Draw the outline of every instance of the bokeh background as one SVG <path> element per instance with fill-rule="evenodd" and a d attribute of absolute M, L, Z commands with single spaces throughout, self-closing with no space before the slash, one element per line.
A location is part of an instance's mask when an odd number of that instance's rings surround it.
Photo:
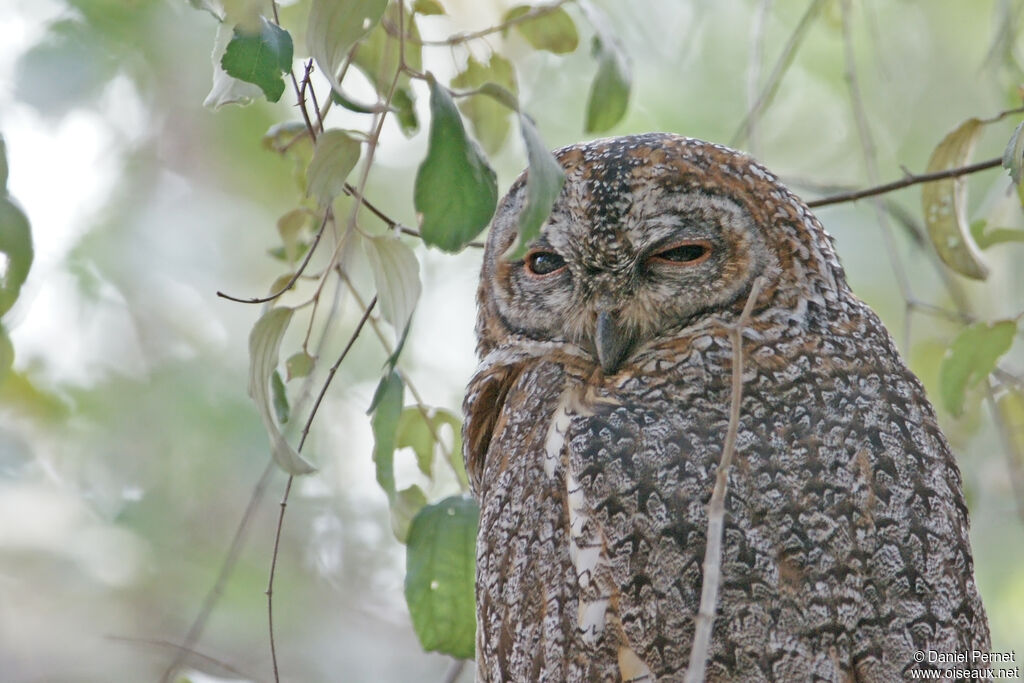
<path fill-rule="evenodd" d="M 216 19 L 181 0 L 4 0 L 0 16 L 0 131 L 7 141 L 11 191 L 32 223 L 37 258 L 18 305 L 4 320 L 16 348 L 15 372 L 0 389 L 0 679 L 7 681 L 158 680 L 209 590 L 268 458 L 266 437 L 247 394 L 247 337 L 259 310 L 215 297 L 217 289 L 244 296 L 262 295 L 282 269 L 266 252 L 277 243 L 275 219 L 296 203 L 289 162 L 263 148 L 260 138 L 273 123 L 297 118 L 290 92 L 278 103 L 206 110 Z M 405 550 L 391 536 L 385 497 L 374 482 L 368 408 L 383 356 L 371 334 L 363 336 L 326 398 L 308 450 L 321 472 L 296 482 L 286 517 L 274 603 L 282 678 L 297 681 L 443 680 L 452 660 L 420 651 L 401 596 Z M 1001 0 L 866 0 L 854 3 L 851 26 L 861 89 L 883 180 L 922 170 L 937 141 L 962 120 L 1020 106 L 1021 2 Z M 599 2 L 632 62 L 634 82 L 629 112 L 613 133 L 665 130 L 728 143 L 806 8 L 806 2 L 757 0 L 604 2 Z M 786 72 L 776 98 L 744 145 L 804 195 L 869 184 L 844 73 L 841 12 L 838 2 L 826 2 Z M 1024 652 L 1024 527 L 991 415 L 975 396 L 966 418 L 941 417 L 959 458 L 971 510 L 977 579 L 991 619 L 994 650 Z M 894 222 L 895 249 L 887 249 L 873 210 L 862 202 L 821 209 L 856 292 L 878 311 L 930 391 L 935 390 L 938 362 L 958 327 L 946 320 L 908 311 L 888 256 L 897 256 L 919 300 L 944 307 L 950 302 L 928 252 Z M 480 251 L 449 256 L 417 246 L 424 291 L 402 364 L 429 404 L 459 410 L 463 388 L 474 367 L 474 294 Z M 196 650 L 187 661 L 193 680 L 271 679 L 264 592 L 284 474 L 275 473 L 253 515 L 248 539 Z M 479 58 L 498 46 L 517 63 L 522 103 L 552 147 L 583 139 L 583 107 L 595 68 L 586 21 L 579 20 L 581 47 L 568 57 L 533 51 L 520 37 L 495 35 L 471 47 Z M 387 126 L 367 195 L 404 223 L 415 226 L 411 180 L 425 152 L 425 132 L 409 139 Z M 986 283 L 957 282 L 975 315 L 990 320 L 1024 312 L 1024 245 L 1009 243 L 985 252 L 993 274 Z M 1021 228 L 1020 206 L 1002 170 L 992 170 L 971 179 L 971 214 Z M 497 24 L 508 4 L 442 0 L 450 16 L 421 20 L 424 37 Z M 974 158 L 998 157 L 1020 116 L 989 126 Z M 502 192 L 526 162 L 515 140 L 493 159 Z M 450 76 L 464 63 L 466 52 L 436 47 L 425 52 L 426 68 Z M 912 216 L 921 216 L 919 187 L 889 197 Z M 281 21 L 304 27 L 303 6 L 285 4 Z M 425 90 L 416 84 L 421 121 L 427 121 Z M 1007 362 L 1024 366 L 1019 339 Z M 339 112 L 335 125 L 366 125 Z M 359 312 L 353 308 L 341 317 L 348 330 Z"/>

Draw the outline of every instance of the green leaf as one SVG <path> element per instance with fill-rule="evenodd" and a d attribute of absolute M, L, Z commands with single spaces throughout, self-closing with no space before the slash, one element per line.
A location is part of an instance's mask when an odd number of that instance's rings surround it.
<path fill-rule="evenodd" d="M 469 491 L 469 483 L 463 458 L 462 429 L 462 422 L 458 416 L 447 410 L 438 408 L 435 412 L 434 417 L 435 430 L 440 434 L 442 425 L 447 424 L 451 427 L 453 436 L 452 448 L 450 454 L 450 464 L 456 476 L 463 491 Z"/>
<path fill-rule="evenodd" d="M 304 254 L 305 246 L 301 240 L 300 236 L 309 223 L 310 217 L 308 212 L 302 209 L 294 209 L 282 215 L 276 222 L 277 229 L 282 241 L 284 259 L 293 264 Z"/>
<path fill-rule="evenodd" d="M 553 53 L 571 53 L 577 49 L 579 41 L 577 30 L 574 21 L 564 9 L 559 7 L 534 18 L 515 25 L 515 27 L 534 48 L 549 51 Z M 521 17 L 535 8 L 527 5 L 520 5 L 509 10 L 503 18 L 502 23 Z"/>
<path fill-rule="evenodd" d="M 0 196 L 7 194 L 7 185 L 9 173 L 9 169 L 7 159 L 6 143 L 2 134 L 0 134 Z"/>
<path fill-rule="evenodd" d="M 11 373 L 14 359 L 14 348 L 4 327 L 0 323 L 0 387 L 4 384 Z"/>
<path fill-rule="evenodd" d="M 426 16 L 427 15 L 444 15 L 445 11 L 442 5 L 436 0 L 415 0 L 412 7 L 414 13 Z"/>
<path fill-rule="evenodd" d="M 410 136 L 417 132 L 419 125 L 414 100 L 411 94 L 411 88 L 407 86 L 396 89 L 391 103 L 400 128 L 405 136 Z"/>
<path fill-rule="evenodd" d="M 284 383 L 278 370 L 275 369 L 271 377 L 271 383 L 272 403 L 278 423 L 283 424 L 288 422 L 290 415 L 290 408 Z"/>
<path fill-rule="evenodd" d="M 958 416 L 963 413 L 966 390 L 985 380 L 995 367 L 999 358 L 1009 350 L 1017 330 L 1016 322 L 1012 320 L 1004 320 L 992 323 L 982 322 L 973 324 L 964 329 L 954 340 L 943 358 L 939 372 L 939 387 L 941 400 L 944 408 L 952 414 Z"/>
<path fill-rule="evenodd" d="M 416 633 L 424 650 L 441 652 L 462 659 L 472 659 L 474 655 L 475 623 L 474 590 L 476 533 L 479 513 L 476 503 L 468 497 L 454 496 L 423 508 L 412 522 L 407 541 L 405 596 Z"/>
<path fill-rule="evenodd" d="M 287 359 L 285 365 L 286 365 L 287 379 L 289 381 L 293 379 L 307 377 L 311 372 L 314 366 L 314 358 L 307 352 L 301 351 L 294 354 Z"/>
<path fill-rule="evenodd" d="M 461 112 L 471 123 L 474 134 L 488 154 L 495 154 L 500 150 L 510 130 L 510 109 L 494 98 L 479 94 L 468 97 L 460 98 L 458 105 Z M 493 52 L 489 61 L 486 65 L 469 56 L 466 68 L 451 81 L 451 86 L 458 89 L 473 90 L 489 82 L 499 85 L 512 94 L 518 93 L 514 68 L 510 62 Z"/>
<path fill-rule="evenodd" d="M 371 403 L 370 412 L 372 412 L 371 425 L 375 442 L 373 457 L 376 468 L 376 480 L 387 495 L 390 504 L 396 493 L 394 470 L 394 454 L 397 424 L 402 411 L 404 385 L 399 375 L 392 370 L 379 384 Z"/>
<path fill-rule="evenodd" d="M 532 120 L 526 114 L 520 114 L 521 133 L 526 147 L 529 163 L 526 187 L 526 201 L 519 215 L 519 236 L 515 246 L 511 250 L 510 260 L 522 258 L 529 244 L 539 234 L 540 228 L 550 215 L 551 210 L 561 191 L 565 178 L 564 170 L 551 153 L 541 138 Z"/>
<path fill-rule="evenodd" d="M 335 88 L 339 87 L 336 77 L 340 66 L 348 53 L 355 43 L 368 34 L 379 22 L 388 4 L 387 0 L 313 0 L 310 10 L 306 39 L 309 49 L 321 72 Z"/>
<path fill-rule="evenodd" d="M 983 262 L 978 247 L 971 236 L 966 216 L 967 192 L 966 178 L 958 177 L 935 181 L 922 185 L 922 207 L 928 234 L 942 261 L 953 270 L 967 277 L 982 280 L 988 276 L 988 269 Z M 964 122 L 942 140 L 933 152 L 926 169 L 926 173 L 938 172 L 966 164 L 974 147 L 984 122 L 973 117 Z"/>
<path fill-rule="evenodd" d="M 493 215 L 497 201 L 496 175 L 475 143 L 468 138 L 457 108 L 444 87 L 440 85 L 432 75 L 427 74 L 431 93 L 430 101 L 431 121 L 427 155 L 417 171 L 414 189 L 414 204 L 421 217 L 420 222 L 421 235 L 425 243 L 450 252 L 459 251 L 485 228 Z"/>
<path fill-rule="evenodd" d="M 278 364 L 280 346 L 285 332 L 295 310 L 287 307 L 276 307 L 270 309 L 257 321 L 249 335 L 250 366 L 249 373 L 249 394 L 256 406 L 262 422 L 271 442 L 271 452 L 276 463 L 284 470 L 293 476 L 314 472 L 315 468 L 287 443 L 274 420 L 269 384 Z"/>
<path fill-rule="evenodd" d="M 400 543 L 406 544 L 412 521 L 422 508 L 428 503 L 425 495 L 420 487 L 414 485 L 404 489 L 397 491 L 389 509 L 391 513 L 390 517 L 393 534 Z"/>
<path fill-rule="evenodd" d="M 594 36 L 594 52 L 598 60 L 598 70 L 591 86 L 587 105 L 585 129 L 586 133 L 604 132 L 619 122 L 625 114 L 628 103 L 631 85 L 631 71 L 628 59 L 615 40 L 606 36 Z"/>
<path fill-rule="evenodd" d="M 227 74 L 242 81 L 255 84 L 260 87 L 267 99 L 272 102 L 278 101 L 283 93 L 285 86 L 282 74 L 290 70 L 293 56 L 293 48 L 291 36 L 285 30 L 261 17 L 261 27 L 259 33 L 247 33 L 236 27 L 220 63 Z"/>
<path fill-rule="evenodd" d="M 361 150 L 360 142 L 342 130 L 331 129 L 324 132 L 317 138 L 307 174 L 308 193 L 317 199 L 321 206 L 328 206 L 336 196 L 342 193 L 347 177 L 359 159 Z"/>
<path fill-rule="evenodd" d="M 1004 151 L 1002 159 L 1002 166 L 1009 170 L 1013 183 L 1019 186 L 1024 182 L 1024 122 L 1021 122 L 1014 131 Z"/>
<path fill-rule="evenodd" d="M 403 410 L 396 431 L 396 448 L 412 448 L 416 455 L 417 465 L 420 471 L 428 477 L 433 477 L 433 461 L 436 441 L 432 433 L 433 422 L 424 415 L 424 409 L 414 406 Z"/>
<path fill-rule="evenodd" d="M 215 110 L 227 104 L 247 105 L 260 96 L 262 91 L 257 85 L 240 80 L 229 75 L 221 65 L 221 61 L 232 38 L 233 32 L 227 24 L 220 23 L 218 28 L 211 56 L 213 75 L 211 89 L 203 102 L 203 106 Z"/>
<path fill-rule="evenodd" d="M 0 268 L 0 315 L 6 313 L 14 304 L 28 275 L 34 256 L 30 225 L 24 213 L 5 193 L 0 193 L 0 254 L 5 254 L 6 266 Z"/>
<path fill-rule="evenodd" d="M 419 275 L 419 263 L 411 249 L 398 238 L 392 235 L 364 239 L 365 250 L 372 269 L 382 315 L 392 326 L 400 334 L 408 325 L 417 303 L 421 290 Z"/>
<path fill-rule="evenodd" d="M 401 68 L 399 42 L 392 32 L 397 33 L 399 17 L 397 4 L 391 4 L 383 15 L 383 19 L 360 41 L 352 63 L 369 78 L 381 98 L 386 97 L 396 73 Z M 403 18 L 403 26 L 409 38 L 404 45 L 406 64 L 418 72 L 422 67 L 422 55 L 418 30 L 410 12 L 406 12 Z M 404 87 L 408 82 L 408 77 L 404 74 L 399 77 L 399 86 Z M 385 23 L 390 27 L 390 31 L 385 27 Z"/>
<path fill-rule="evenodd" d="M 978 219 L 970 224 L 969 230 L 972 238 L 980 249 L 985 249 L 996 244 L 1008 242 L 1024 242 L 1024 230 L 998 227 L 989 229 L 987 221 L 983 219 Z"/>

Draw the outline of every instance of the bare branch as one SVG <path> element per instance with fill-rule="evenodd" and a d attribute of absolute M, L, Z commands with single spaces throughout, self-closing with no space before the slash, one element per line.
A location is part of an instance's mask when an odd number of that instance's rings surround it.
<path fill-rule="evenodd" d="M 280 679 L 275 642 L 273 615 L 273 586 L 276 573 L 276 566 L 279 555 L 280 542 L 282 534 L 284 518 L 292 484 L 294 480 L 294 475 L 289 475 L 281 502 L 276 529 L 267 589 L 266 588 L 269 641 L 274 679 L 275 683 L 279 683 Z"/>
<path fill-rule="evenodd" d="M 1002 158 L 995 158 L 968 165 L 925 174 L 909 174 L 900 180 L 859 190 L 842 193 L 807 202 L 808 206 L 813 208 L 854 201 L 864 198 L 884 194 L 918 184 L 966 175 L 1001 166 Z"/>
<path fill-rule="evenodd" d="M 106 635 L 106 640 L 134 644 L 139 644 L 173 649 L 181 651 L 182 646 L 174 642 L 156 638 L 131 637 L 114 635 Z M 222 669 L 228 673 L 249 680 L 256 680 L 256 678 L 221 660 L 192 649 L 186 649 L 186 654 Z"/>
<path fill-rule="evenodd" d="M 878 184 L 879 180 L 876 149 L 860 89 L 853 42 L 851 8 L 849 0 L 840 0 L 841 20 L 846 79 L 869 184 Z M 892 228 L 881 201 L 876 199 L 872 204 L 891 266 L 901 292 L 905 301 L 915 299 L 909 278 L 897 251 Z M 904 351 L 909 350 L 911 317 L 904 316 L 903 343 Z"/>
<path fill-rule="evenodd" d="M 728 427 L 712 493 L 708 507 L 708 528 L 703 570 L 702 592 L 698 613 L 695 619 L 695 633 L 689 659 L 689 665 L 685 679 L 685 683 L 703 683 L 710 649 L 721 574 L 722 541 L 724 530 L 725 500 L 728 484 L 728 477 L 734 456 L 739 426 L 743 381 L 743 362 L 742 335 L 764 283 L 763 278 L 758 277 L 753 283 L 744 308 L 735 326 L 729 330 L 733 354 L 731 401 Z"/>
<path fill-rule="evenodd" d="M 177 646 L 177 651 L 174 658 L 161 677 L 162 683 L 168 683 L 189 654 L 193 654 L 195 646 L 198 642 L 213 609 L 222 596 L 228 579 L 233 571 L 245 542 L 249 526 L 256 509 L 264 494 L 272 473 L 276 467 L 270 459 L 254 488 L 241 519 L 236 529 L 227 553 L 214 583 L 203 600 L 202 607 L 190 626 L 181 644 Z"/>
<path fill-rule="evenodd" d="M 823 4 L 823 0 L 812 0 L 804 14 L 785 45 L 760 95 L 751 107 L 731 139 L 729 145 L 733 147 L 739 146 L 749 135 L 751 127 L 773 100 L 783 77 L 793 60 L 797 50 L 818 12 Z"/>
<path fill-rule="evenodd" d="M 426 46 L 452 46 L 482 38 L 495 33 L 502 32 L 516 25 L 528 22 L 546 15 L 574 0 L 558 0 L 548 5 L 536 6 L 524 14 L 496 25 L 491 26 L 477 31 L 456 33 L 443 40 L 422 40 L 407 34 L 404 39 L 411 43 Z M 395 31 L 393 25 L 389 22 L 382 22 L 389 34 L 396 38 L 402 35 L 403 31 Z"/>
<path fill-rule="evenodd" d="M 312 257 L 318 245 L 332 214 L 331 208 L 327 206 L 319 228 L 312 243 L 306 253 L 303 261 L 290 280 L 278 291 L 265 297 L 244 299 L 232 296 L 221 291 L 216 292 L 217 296 L 239 303 L 252 304 L 266 303 L 275 300 L 291 289 L 302 276 Z"/>

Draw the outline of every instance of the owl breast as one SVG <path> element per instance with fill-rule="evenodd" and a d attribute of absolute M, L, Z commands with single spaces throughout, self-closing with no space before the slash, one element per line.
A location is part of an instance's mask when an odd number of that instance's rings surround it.
<path fill-rule="evenodd" d="M 729 479 L 719 599 L 707 680 L 900 680 L 915 650 L 957 651 L 987 645 L 987 628 L 973 579 L 959 474 L 919 383 L 904 367 L 875 315 L 852 300 L 839 315 L 818 310 L 799 322 L 750 330 L 744 343 L 745 373 L 735 460 Z M 604 377 L 570 354 L 521 359 L 479 375 L 475 383 L 504 382 L 503 403 L 493 420 L 485 457 L 475 465 L 475 487 L 482 507 L 478 545 L 478 663 L 480 680 L 681 680 L 687 666 L 701 590 L 708 503 L 729 420 L 732 349 L 724 327 L 711 324 L 692 337 L 649 346 L 616 376 Z"/>

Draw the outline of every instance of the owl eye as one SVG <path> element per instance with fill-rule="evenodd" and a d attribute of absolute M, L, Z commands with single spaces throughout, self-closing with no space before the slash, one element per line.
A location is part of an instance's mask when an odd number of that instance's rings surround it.
<path fill-rule="evenodd" d="M 564 268 L 566 264 L 563 258 L 556 253 L 544 251 L 537 251 L 527 254 L 525 260 L 525 265 L 528 273 L 535 276 L 544 276 L 552 274 Z"/>
<path fill-rule="evenodd" d="M 652 256 L 652 260 L 661 261 L 682 265 L 695 265 L 704 261 L 710 256 L 712 249 L 711 243 L 706 240 L 691 240 L 676 243 Z"/>

